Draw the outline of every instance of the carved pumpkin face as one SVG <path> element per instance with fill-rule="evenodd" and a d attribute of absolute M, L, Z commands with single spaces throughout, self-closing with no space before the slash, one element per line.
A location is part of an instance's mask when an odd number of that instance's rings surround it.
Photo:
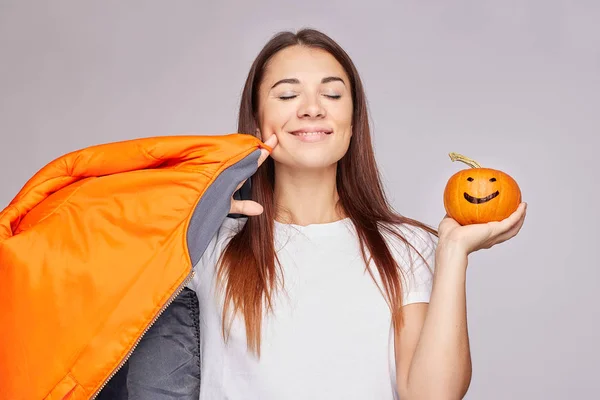
<path fill-rule="evenodd" d="M 444 190 L 444 204 L 447 214 L 462 225 L 499 221 L 507 217 L 515 211 L 521 202 L 521 192 L 519 186 L 513 178 L 502 171 L 486 168 L 481 168 L 477 163 L 462 156 L 452 153 L 451 157 L 470 164 L 472 168 L 459 171 L 450 178 Z"/>

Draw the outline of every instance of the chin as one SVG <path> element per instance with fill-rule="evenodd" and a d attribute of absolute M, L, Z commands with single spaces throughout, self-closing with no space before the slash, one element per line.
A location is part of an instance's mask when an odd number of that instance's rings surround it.
<path fill-rule="evenodd" d="M 273 154 L 272 157 L 277 163 L 287 167 L 292 168 L 297 170 L 302 169 L 310 170 L 321 169 L 326 169 L 335 166 L 339 160 L 343 157 L 344 153 L 337 154 L 331 151 L 305 151 L 303 152 L 299 152 L 295 154 Z"/>
<path fill-rule="evenodd" d="M 293 167 L 298 170 L 322 170 L 331 168 L 336 166 L 336 165 L 339 160 L 335 159 L 336 160 L 295 160 Z"/>

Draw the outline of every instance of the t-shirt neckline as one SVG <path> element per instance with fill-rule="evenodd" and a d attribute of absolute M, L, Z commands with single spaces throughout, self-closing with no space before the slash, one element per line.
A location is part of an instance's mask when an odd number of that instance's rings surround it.
<path fill-rule="evenodd" d="M 300 230 L 324 230 L 334 228 L 340 226 L 346 225 L 350 222 L 350 218 L 346 217 L 338 220 L 329 222 L 321 223 L 314 223 L 306 225 L 302 225 L 290 223 L 285 223 L 275 220 L 275 225 L 282 227 L 291 227 Z"/>

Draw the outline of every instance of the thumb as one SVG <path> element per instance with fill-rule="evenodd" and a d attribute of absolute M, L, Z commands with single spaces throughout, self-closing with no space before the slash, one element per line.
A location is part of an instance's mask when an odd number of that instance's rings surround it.
<path fill-rule="evenodd" d="M 276 134 L 272 134 L 268 139 L 263 142 L 266 145 L 272 148 L 273 148 L 277 145 L 278 141 L 278 138 Z"/>
<path fill-rule="evenodd" d="M 275 148 L 278 143 L 278 139 L 276 135 L 272 134 L 264 143 L 263 141 L 264 144 L 272 149 Z M 267 159 L 270 154 L 269 150 L 263 148 L 262 150 L 261 148 L 261 154 L 258 161 L 258 166 L 262 165 L 266 159 Z"/>

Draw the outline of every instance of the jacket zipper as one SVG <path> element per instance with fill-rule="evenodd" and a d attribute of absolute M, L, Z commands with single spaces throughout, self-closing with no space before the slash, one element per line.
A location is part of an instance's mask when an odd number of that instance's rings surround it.
<path fill-rule="evenodd" d="M 183 290 L 193 277 L 195 273 L 193 268 L 190 273 L 178 287 L 174 293 L 170 297 L 157 314 L 151 321 L 138 338 L 132 347 L 118 365 L 100 387 L 93 395 L 90 399 L 91 400 L 95 399 L 108 383 L 127 361 L 138 345 L 144 336 L 162 314 L 166 308 L 168 308 L 175 299 Z"/>

